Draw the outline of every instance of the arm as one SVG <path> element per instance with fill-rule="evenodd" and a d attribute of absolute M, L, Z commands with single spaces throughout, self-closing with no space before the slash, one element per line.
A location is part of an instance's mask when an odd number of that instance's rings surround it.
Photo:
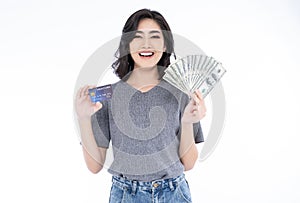
<path fill-rule="evenodd" d="M 91 123 L 91 119 L 89 118 L 79 118 L 78 120 L 80 129 L 81 139 L 82 148 L 85 161 L 86 164 L 88 168 L 91 172 L 95 174 L 99 172 L 103 167 L 105 161 L 106 155 L 106 148 L 102 148 L 98 147 L 93 134 Z"/>
<path fill-rule="evenodd" d="M 181 159 L 182 164 L 184 165 L 185 171 L 191 170 L 193 168 L 196 161 L 198 157 L 198 151 L 194 141 L 193 124 L 191 123 L 182 123 L 181 126 L 181 134 L 180 143 L 179 152 Z"/>
<path fill-rule="evenodd" d="M 198 151 L 194 140 L 194 136 L 193 123 L 197 123 L 198 122 L 204 117 L 206 112 L 206 108 L 201 93 L 197 90 L 192 96 L 192 98 L 188 105 L 185 108 L 183 116 L 181 120 L 181 132 L 180 141 L 179 154 L 181 158 L 180 159 L 183 165 L 184 165 L 185 171 L 191 170 L 194 166 L 194 165 L 198 158 Z"/>
<path fill-rule="evenodd" d="M 90 99 L 87 93 L 88 89 L 92 86 L 84 86 L 78 90 L 76 97 L 75 105 L 76 109 L 77 117 L 79 125 L 82 148 L 85 161 L 88 168 L 92 173 L 98 173 L 103 167 L 105 161 L 106 153 L 106 149 L 98 147 L 94 137 L 91 121 L 91 117 L 94 113 L 102 108 L 102 104 L 100 103 L 93 104 Z"/>

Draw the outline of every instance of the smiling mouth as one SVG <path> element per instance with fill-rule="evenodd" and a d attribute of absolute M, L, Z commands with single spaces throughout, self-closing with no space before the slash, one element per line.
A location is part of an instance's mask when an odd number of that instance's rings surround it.
<path fill-rule="evenodd" d="M 139 56 L 144 57 L 150 57 L 154 55 L 154 52 L 141 52 L 140 51 Z"/>

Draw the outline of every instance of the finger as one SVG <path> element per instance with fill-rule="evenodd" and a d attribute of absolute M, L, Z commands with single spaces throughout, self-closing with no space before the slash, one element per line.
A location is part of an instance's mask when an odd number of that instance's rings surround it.
<path fill-rule="evenodd" d="M 201 117 L 202 118 L 206 116 L 206 108 L 204 107 L 205 108 L 201 108 L 199 112 L 199 114 Z"/>
<path fill-rule="evenodd" d="M 102 102 L 101 104 L 99 101 L 95 103 L 94 108 L 94 112 L 96 112 L 101 109 L 103 105 L 102 106 Z"/>
<path fill-rule="evenodd" d="M 89 85 L 87 89 L 86 90 L 86 95 L 89 95 L 89 90 L 93 89 L 97 87 L 96 85 Z"/>
<path fill-rule="evenodd" d="M 197 96 L 199 99 L 199 100 L 203 100 L 203 96 L 199 89 L 198 88 L 195 92 Z"/>
<path fill-rule="evenodd" d="M 89 90 L 88 92 L 89 89 L 93 89 L 97 87 L 96 85 L 89 85 L 87 89 L 87 94 L 89 94 Z"/>
<path fill-rule="evenodd" d="M 193 116 L 198 118 L 201 119 L 206 116 L 206 112 L 201 111 L 197 111 L 197 110 L 193 112 L 192 115 Z"/>
<path fill-rule="evenodd" d="M 206 109 L 205 105 L 198 105 L 196 110 L 194 111 L 197 111 L 201 114 L 205 114 L 206 113 Z"/>
<path fill-rule="evenodd" d="M 82 96 L 85 97 L 88 95 L 88 91 L 89 87 L 87 84 L 83 89 L 82 92 Z"/>
<path fill-rule="evenodd" d="M 79 99 L 81 94 L 82 87 L 81 87 L 77 90 L 76 97 L 78 99 Z"/>
<path fill-rule="evenodd" d="M 87 89 L 92 89 L 98 87 L 95 85 L 91 85 L 87 86 L 90 87 Z"/>
<path fill-rule="evenodd" d="M 195 104 L 200 104 L 200 101 L 198 97 L 197 99 L 197 96 L 194 92 L 192 95 L 191 93 L 191 98 L 192 98 Z"/>
<path fill-rule="evenodd" d="M 206 112 L 206 109 L 207 111 L 204 101 L 201 105 L 201 109 L 205 112 Z"/>
<path fill-rule="evenodd" d="M 84 93 L 86 85 L 84 87 L 83 85 L 80 89 L 78 95 L 79 93 L 78 99 L 81 100 L 85 99 L 85 94 Z"/>
<path fill-rule="evenodd" d="M 82 87 L 80 93 L 80 97 L 83 97 L 84 95 L 84 90 L 86 86 L 86 85 Z"/>
<path fill-rule="evenodd" d="M 191 105 L 188 111 L 190 112 L 188 113 L 195 113 L 193 112 L 198 111 L 197 105 L 192 104 L 192 107 Z"/>

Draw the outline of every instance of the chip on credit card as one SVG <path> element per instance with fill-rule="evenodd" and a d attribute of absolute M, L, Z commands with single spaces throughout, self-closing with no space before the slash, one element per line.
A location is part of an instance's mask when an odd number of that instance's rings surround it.
<path fill-rule="evenodd" d="M 112 95 L 112 88 L 111 84 L 107 85 L 106 85 L 93 88 L 88 90 L 89 91 L 89 95 L 91 99 L 92 102 L 95 103 L 99 101 L 100 102 L 106 100 L 111 99 Z"/>

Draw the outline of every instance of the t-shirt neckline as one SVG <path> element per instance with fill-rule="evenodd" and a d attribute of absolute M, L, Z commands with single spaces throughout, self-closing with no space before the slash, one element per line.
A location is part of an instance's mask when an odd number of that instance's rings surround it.
<path fill-rule="evenodd" d="M 123 84 L 136 92 L 140 93 L 141 94 L 145 94 L 149 93 L 154 90 L 158 87 L 162 85 L 163 81 L 163 79 L 161 79 L 160 82 L 153 87 L 147 91 L 143 92 L 141 90 L 137 89 L 129 84 L 125 81 L 121 80 L 121 81 Z"/>

